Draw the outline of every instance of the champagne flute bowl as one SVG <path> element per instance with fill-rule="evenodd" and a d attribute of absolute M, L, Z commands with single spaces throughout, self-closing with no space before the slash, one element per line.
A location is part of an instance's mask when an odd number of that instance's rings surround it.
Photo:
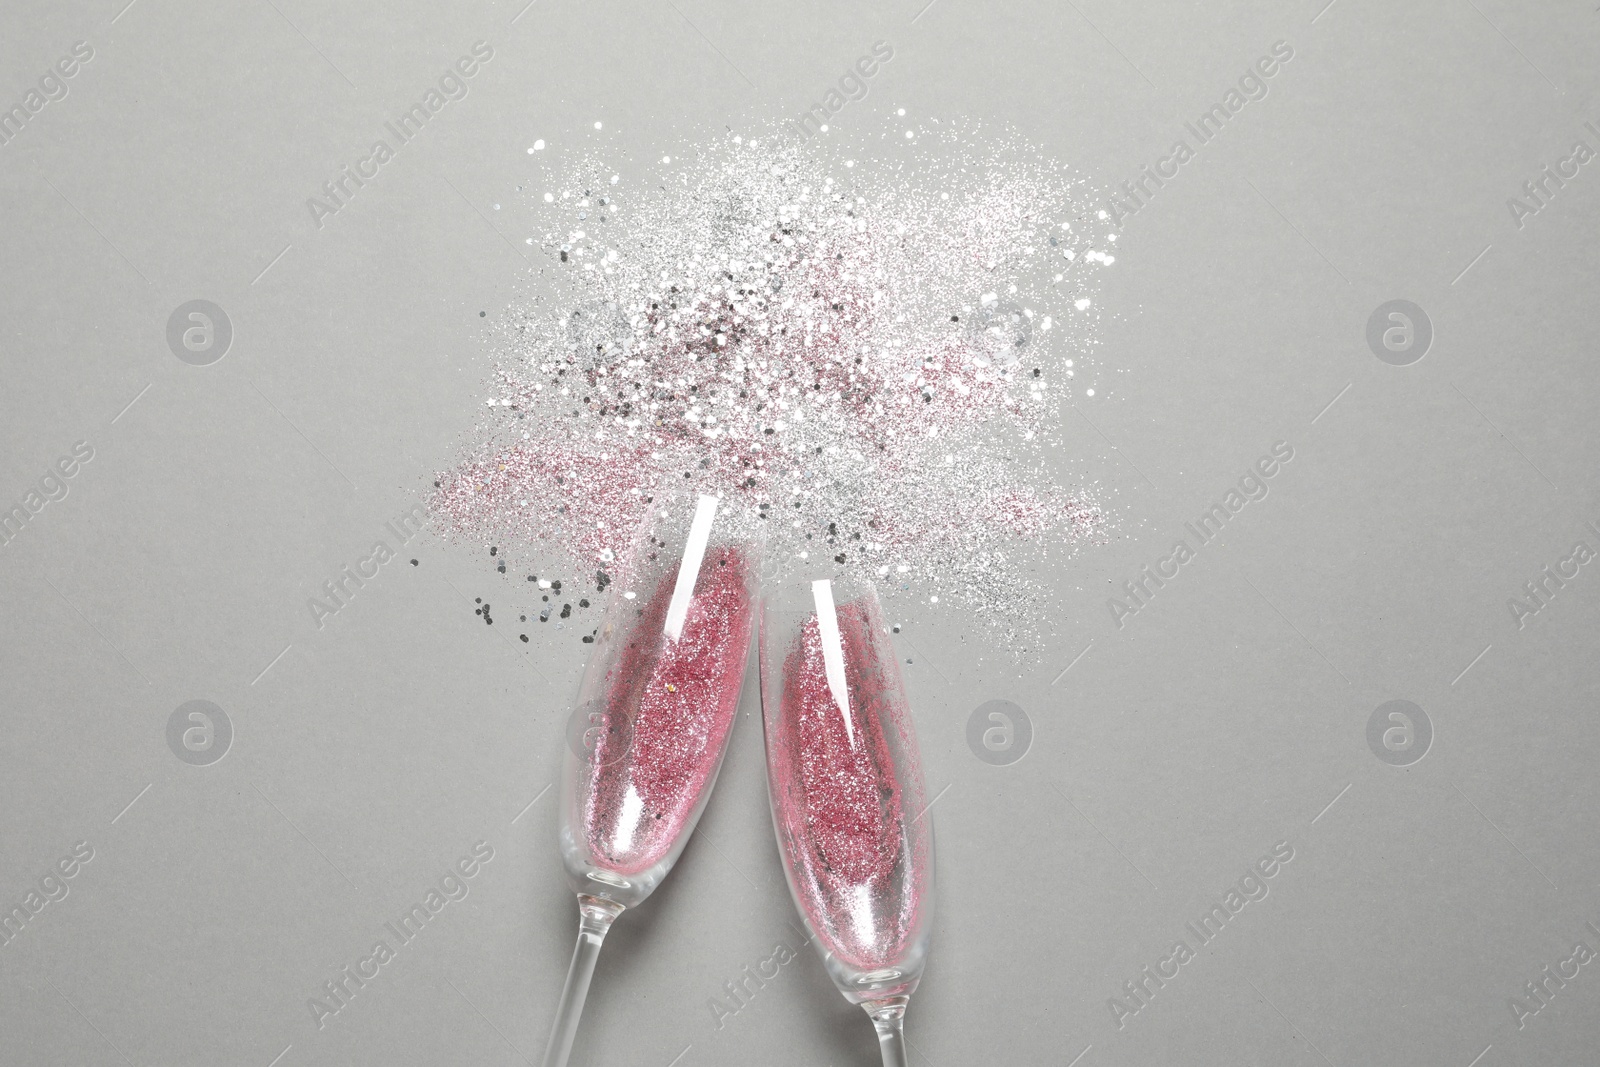
<path fill-rule="evenodd" d="M 896 657 L 875 590 L 869 581 L 839 579 L 803 582 L 774 589 L 764 598 L 760 638 L 761 695 L 770 800 L 779 850 L 793 898 L 832 979 L 847 1000 L 863 1007 L 875 1026 L 885 1067 L 905 1065 L 903 1015 L 924 969 L 928 950 L 934 891 L 933 835 L 912 719 Z"/>
<path fill-rule="evenodd" d="M 560 852 L 569 884 L 579 899 L 579 936 L 543 1061 L 545 1067 L 566 1067 L 602 941 L 618 915 L 646 899 L 673 868 L 700 816 L 715 783 L 733 724 L 754 624 L 759 548 L 715 497 L 701 496 L 695 501 L 657 501 L 613 578 L 614 595 L 601 624 L 570 723 L 561 786 Z"/>

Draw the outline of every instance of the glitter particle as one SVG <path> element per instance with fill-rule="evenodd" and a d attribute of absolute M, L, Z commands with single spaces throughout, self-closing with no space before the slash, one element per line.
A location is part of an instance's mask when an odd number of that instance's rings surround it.
<path fill-rule="evenodd" d="M 1107 520 L 1087 486 L 1059 484 L 1064 456 L 1057 412 L 1071 395 L 1074 360 L 1092 354 L 1099 315 L 1063 315 L 1064 303 L 1086 312 L 1109 256 L 1089 248 L 1106 237 L 1082 179 L 1013 138 L 943 125 L 911 130 L 882 149 L 883 158 L 833 160 L 768 137 L 712 139 L 681 158 L 670 179 L 629 183 L 596 152 L 574 159 L 543 198 L 539 243 L 550 254 L 548 278 L 514 302 L 495 327 L 502 342 L 482 421 L 455 471 L 440 475 L 432 503 L 456 536 L 494 537 L 523 564 L 556 552 L 589 570 L 626 547 L 642 513 L 668 482 L 721 495 L 740 520 L 768 529 L 779 571 L 808 564 L 818 539 L 840 569 L 917 583 L 931 605 L 950 595 L 1001 631 L 1039 629 L 1050 612 L 1034 573 L 1036 558 L 1104 539 Z"/>

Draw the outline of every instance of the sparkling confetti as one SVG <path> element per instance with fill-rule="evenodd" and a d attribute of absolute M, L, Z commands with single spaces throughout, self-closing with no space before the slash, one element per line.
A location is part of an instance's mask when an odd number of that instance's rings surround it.
<path fill-rule="evenodd" d="M 679 156 L 672 170 L 633 176 L 596 150 L 549 162 L 536 244 L 550 259 L 539 280 L 499 320 L 500 353 L 481 420 L 455 470 L 438 475 L 432 504 L 458 537 L 499 543 L 521 564 L 559 555 L 584 572 L 624 551 L 653 497 L 673 487 L 721 496 L 742 522 L 767 534 L 768 579 L 826 564 L 833 573 L 898 574 L 897 586 L 927 605 L 952 603 L 1013 637 L 1033 637 L 1050 616 L 1032 573 L 1040 560 L 1104 538 L 1107 519 L 1090 487 L 1061 481 L 1073 459 L 1063 453 L 1056 412 L 1072 399 L 1071 367 L 1097 346 L 1097 275 L 1114 262 L 1082 179 L 1008 135 L 934 122 L 840 160 L 821 142 L 798 145 L 767 133 L 719 138 Z"/>

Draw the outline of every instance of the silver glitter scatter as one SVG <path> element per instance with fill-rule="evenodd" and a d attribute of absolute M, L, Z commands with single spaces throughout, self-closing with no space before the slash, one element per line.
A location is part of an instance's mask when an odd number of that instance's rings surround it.
<path fill-rule="evenodd" d="M 493 541 L 519 563 L 559 557 L 588 572 L 624 552 L 644 510 L 686 492 L 720 494 L 742 522 L 765 534 L 768 579 L 806 572 L 858 572 L 922 611 L 964 611 L 1018 648 L 1032 645 L 1050 616 L 1034 574 L 1042 564 L 1105 537 L 1107 520 L 1090 486 L 1059 481 L 1074 459 L 1063 454 L 1057 419 L 1095 348 L 1100 315 L 1096 278 L 1115 261 L 1115 245 L 1082 180 L 1009 135 L 931 122 L 908 141 L 891 136 L 852 152 L 784 142 L 779 135 L 727 136 L 668 156 L 632 177 L 600 151 L 543 153 L 526 195 L 546 227 L 530 239 L 549 262 L 499 321 L 499 355 L 481 419 L 457 468 L 439 475 L 433 503 L 459 537 Z"/>

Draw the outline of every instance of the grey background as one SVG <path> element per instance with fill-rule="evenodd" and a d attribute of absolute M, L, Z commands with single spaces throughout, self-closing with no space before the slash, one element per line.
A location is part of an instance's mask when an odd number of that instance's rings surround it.
<path fill-rule="evenodd" d="M 1600 161 L 1589 165 L 1519 230 L 1504 201 L 1600 121 L 1600 15 L 1590 3 L 1453 0 L 1124 5 L 1109 1 L 747 5 L 711 0 L 623 4 L 111 1 L 8 4 L 0 21 L 0 101 L 8 106 L 79 39 L 97 55 L 1 154 L 0 502 L 9 507 L 80 439 L 96 456 L 0 555 L 0 899 L 8 908 L 81 839 L 96 855 L 0 954 L 0 1059 L 25 1064 L 510 1064 L 538 1060 L 571 947 L 576 913 L 558 868 L 552 783 L 581 653 L 571 630 L 514 640 L 526 597 L 477 550 L 418 538 L 319 630 L 306 598 L 369 549 L 472 422 L 489 350 L 482 328 L 539 258 L 519 194 L 535 137 L 568 146 L 600 119 L 628 152 L 664 155 L 725 124 L 798 115 L 880 38 L 897 54 L 833 123 L 861 133 L 903 105 L 912 119 L 965 115 L 1006 122 L 1106 187 L 1133 177 L 1280 38 L 1296 57 L 1147 207 L 1128 220 L 1101 300 L 1112 316 L 1065 424 L 1067 451 L 1120 517 L 1116 540 L 1053 571 L 1059 633 L 1021 671 L 955 614 L 896 604 L 941 848 L 934 957 L 907 1019 L 916 1064 L 1537 1064 L 1593 1062 L 1600 978 L 1589 965 L 1519 1030 L 1507 1002 L 1600 922 L 1595 711 L 1600 574 L 1591 564 L 1519 630 L 1506 601 L 1582 539 L 1598 549 L 1595 339 Z M 766 811 L 752 686 L 721 785 L 677 872 L 607 943 L 574 1064 L 874 1064 L 868 1022 L 836 994 L 808 949 L 718 1030 L 708 999 L 796 934 Z M 478 38 L 496 50 L 470 88 L 319 231 L 303 203 Z M 1280 439 L 1295 458 L 1145 609 L 1116 629 L 1104 602 Z M 1271 887 L 1119 1030 L 1106 1004 L 1277 841 L 1296 850 Z M 319 1031 L 306 1003 L 480 839 L 496 854 L 421 935 Z M 1426 359 L 1389 367 L 1365 347 L 1367 315 L 1400 297 L 1423 307 L 1436 333 Z M 167 350 L 168 313 L 197 297 L 225 308 L 235 335 L 224 360 L 197 368 Z M 1026 708 L 1035 733 L 1026 759 L 993 767 L 966 748 L 968 714 L 992 698 Z M 1365 741 L 1374 708 L 1413 700 L 1433 723 L 1432 751 L 1404 769 L 1380 762 Z M 167 749 L 168 717 L 197 698 L 224 708 L 234 733 L 226 758 L 196 767 Z M 470 612 L 475 595 L 497 602 L 492 630 Z"/>

